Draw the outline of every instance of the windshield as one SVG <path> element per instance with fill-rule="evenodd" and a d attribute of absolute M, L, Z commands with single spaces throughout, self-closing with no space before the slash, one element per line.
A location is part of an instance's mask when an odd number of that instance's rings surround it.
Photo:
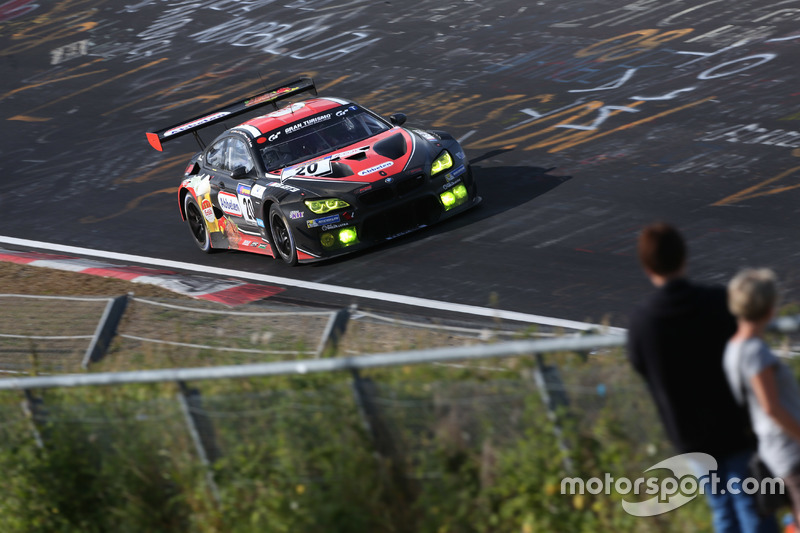
<path fill-rule="evenodd" d="M 261 149 L 260 153 L 267 171 L 274 171 L 308 159 L 346 147 L 389 129 L 388 125 L 356 105 L 348 105 L 318 114 L 272 131 L 265 135 L 269 138 L 276 138 L 275 142 Z"/>

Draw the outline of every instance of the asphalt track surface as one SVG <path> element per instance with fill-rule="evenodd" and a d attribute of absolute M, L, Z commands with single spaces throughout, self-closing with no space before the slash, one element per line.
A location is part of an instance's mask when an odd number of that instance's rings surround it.
<path fill-rule="evenodd" d="M 764 265 L 776 268 L 790 301 L 799 299 L 797 205 L 800 198 L 800 1 L 641 0 L 627 4 L 616 1 L 353 1 L 193 0 L 189 1 L 13 0 L 0 4 L 0 191 L 1 235 L 186 262 L 356 288 L 580 320 L 598 321 L 606 317 L 622 327 L 634 303 L 650 290 L 635 261 L 635 238 L 641 226 L 659 218 L 673 222 L 686 233 L 694 278 L 723 283 L 741 266 Z M 383 114 L 405 112 L 411 124 L 447 129 L 464 142 L 484 201 L 480 207 L 445 223 L 343 259 L 292 268 L 270 258 L 242 253 L 203 254 L 195 247 L 178 213 L 175 193 L 186 161 L 197 148 L 190 135 L 168 144 L 162 154 L 148 146 L 144 131 L 168 125 L 251 95 L 299 75 L 313 75 L 322 95 L 349 97 Z M 296 298 L 348 301 L 351 297 L 289 291 Z M 208 141 L 221 130 L 211 127 L 203 136 Z"/>

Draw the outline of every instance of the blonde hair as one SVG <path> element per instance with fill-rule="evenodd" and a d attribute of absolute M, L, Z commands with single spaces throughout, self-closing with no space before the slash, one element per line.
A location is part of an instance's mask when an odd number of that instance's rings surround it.
<path fill-rule="evenodd" d="M 738 318 L 753 322 L 761 320 L 767 317 L 777 304 L 778 297 L 777 280 L 775 273 L 771 269 L 763 268 L 757 269 L 749 268 L 739 272 L 728 284 L 728 305 L 731 313 Z"/>

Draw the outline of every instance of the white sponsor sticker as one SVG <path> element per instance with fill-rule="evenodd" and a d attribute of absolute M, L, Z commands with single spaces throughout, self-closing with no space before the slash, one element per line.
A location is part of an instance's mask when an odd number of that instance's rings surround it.
<path fill-rule="evenodd" d="M 358 175 L 361 176 L 367 175 L 384 169 L 393 166 L 393 162 L 389 161 L 358 172 Z"/>
<path fill-rule="evenodd" d="M 224 192 L 218 192 L 218 201 L 221 209 L 226 213 L 234 216 L 241 217 L 243 216 L 242 209 L 237 196 L 235 195 Z"/>
<path fill-rule="evenodd" d="M 266 189 L 263 185 L 257 184 L 252 187 L 251 191 L 251 195 L 260 199 L 263 199 L 264 194 L 266 190 Z"/>
<path fill-rule="evenodd" d="M 229 112 L 218 112 L 211 115 L 206 116 L 189 123 L 181 125 L 175 128 L 171 129 L 163 134 L 163 137 L 168 137 L 181 132 L 187 130 L 194 128 L 198 126 L 222 117 L 226 116 L 230 114 Z"/>

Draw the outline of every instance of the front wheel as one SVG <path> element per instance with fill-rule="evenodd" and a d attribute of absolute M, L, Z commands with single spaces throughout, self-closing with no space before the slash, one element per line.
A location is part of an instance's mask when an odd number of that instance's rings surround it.
<path fill-rule="evenodd" d="M 186 220 L 195 243 L 203 252 L 211 253 L 211 243 L 210 234 L 204 220 L 203 214 L 196 201 L 191 194 L 186 194 L 184 201 L 184 205 Z"/>
<path fill-rule="evenodd" d="M 292 233 L 288 223 L 280 208 L 277 204 L 272 204 L 269 211 L 269 226 L 272 238 L 272 244 L 273 248 L 286 263 L 293 266 L 298 263 L 297 251 Z"/>

